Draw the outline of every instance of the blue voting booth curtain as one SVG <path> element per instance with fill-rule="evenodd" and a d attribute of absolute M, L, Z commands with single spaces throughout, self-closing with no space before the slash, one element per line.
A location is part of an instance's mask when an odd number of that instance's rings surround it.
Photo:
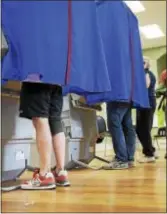
<path fill-rule="evenodd" d="M 134 89 L 132 95 L 132 99 L 135 107 L 142 107 L 146 108 L 149 107 L 148 91 L 146 87 L 146 81 L 144 68 L 143 63 L 143 56 L 142 52 L 140 36 L 139 29 L 138 21 L 136 17 L 131 11 L 132 10 L 127 9 L 128 15 L 129 25 L 131 36 L 131 50 L 132 66 L 132 70 L 134 70 Z"/>
<path fill-rule="evenodd" d="M 9 80 L 16 80 L 23 81 L 27 79 L 28 75 L 35 74 L 39 75 L 41 82 L 66 86 L 67 92 L 75 92 L 84 93 L 85 91 L 90 92 L 98 92 L 109 91 L 111 90 L 105 58 L 104 52 L 102 46 L 102 42 L 98 28 L 96 5 L 94 1 L 25 1 L 14 1 L 2 0 L 2 28 L 8 44 L 9 50 L 2 63 L 2 81 Z"/>
<path fill-rule="evenodd" d="M 99 1 L 97 5 L 98 9 L 98 17 L 99 25 L 104 47 L 106 60 L 108 69 L 111 86 L 111 91 L 104 93 L 90 93 L 85 96 L 88 104 L 92 104 L 100 102 L 108 102 L 112 101 L 127 102 L 133 102 L 135 107 L 148 107 L 148 96 L 146 87 L 144 70 L 143 63 L 138 25 L 136 17 L 130 11 L 122 1 Z"/>
<path fill-rule="evenodd" d="M 71 93 L 84 94 L 87 92 L 98 92 L 109 91 L 111 90 L 109 78 L 108 73 L 102 41 L 99 30 L 98 25 L 96 6 L 95 1 L 73 1 L 72 6 L 72 15 L 73 13 L 72 22 L 73 35 L 72 39 L 71 68 L 69 77 L 69 81 L 64 89 L 65 90 Z"/>
<path fill-rule="evenodd" d="M 66 66 L 67 59 L 68 33 L 68 4 L 64 1 L 59 1 L 56 5 L 54 1 L 49 1 L 48 3 L 44 1 L 10 1 L 2 0 L 2 28 L 6 39 L 8 44 L 9 49 L 8 54 L 4 57 L 2 65 L 2 79 L 13 80 L 17 80 L 21 81 L 26 79 L 29 74 L 35 73 L 39 75 L 43 82 L 49 83 L 64 83 Z"/>

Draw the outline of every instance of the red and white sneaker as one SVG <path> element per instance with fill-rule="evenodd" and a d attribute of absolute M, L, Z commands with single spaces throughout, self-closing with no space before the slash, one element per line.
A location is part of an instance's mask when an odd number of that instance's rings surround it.
<path fill-rule="evenodd" d="M 26 181 L 21 185 L 21 189 L 28 190 L 36 190 L 55 189 L 56 187 L 55 179 L 52 173 L 51 172 L 46 174 L 45 176 L 41 176 L 39 173 L 39 171 L 35 171 L 33 175 L 33 178 L 31 180 L 27 181 Z"/>
<path fill-rule="evenodd" d="M 68 179 L 68 174 L 66 170 L 60 170 L 59 173 L 56 173 L 56 171 L 53 171 L 53 175 L 55 176 L 56 185 L 59 186 L 66 187 L 70 186 L 70 183 Z"/>

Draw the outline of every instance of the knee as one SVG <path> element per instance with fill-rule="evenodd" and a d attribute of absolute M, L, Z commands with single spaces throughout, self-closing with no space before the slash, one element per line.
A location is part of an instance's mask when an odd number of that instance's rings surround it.
<path fill-rule="evenodd" d="M 130 124 L 127 126 L 123 126 L 123 128 L 124 132 L 128 134 L 135 135 L 136 131 L 135 133 L 135 129 L 133 125 L 134 124 Z"/>
<path fill-rule="evenodd" d="M 50 129 L 52 136 L 56 135 L 63 132 L 63 126 L 61 118 L 49 118 L 49 123 Z"/>
<path fill-rule="evenodd" d="M 46 118 L 42 118 L 38 117 L 40 118 L 35 117 L 31 119 L 33 120 L 32 121 L 35 128 L 41 127 L 45 124 L 48 123 L 48 119 Z"/>

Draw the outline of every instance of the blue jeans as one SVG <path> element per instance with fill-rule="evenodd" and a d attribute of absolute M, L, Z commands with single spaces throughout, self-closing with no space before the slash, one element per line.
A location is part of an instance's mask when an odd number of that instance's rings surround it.
<path fill-rule="evenodd" d="M 134 161 L 135 147 L 136 136 L 134 127 L 133 127 L 131 115 L 131 108 L 128 106 L 121 106 L 117 105 L 117 106 L 112 105 L 112 103 L 108 103 L 107 106 L 107 112 L 108 128 L 112 138 L 114 151 L 117 159 L 123 162 Z"/>

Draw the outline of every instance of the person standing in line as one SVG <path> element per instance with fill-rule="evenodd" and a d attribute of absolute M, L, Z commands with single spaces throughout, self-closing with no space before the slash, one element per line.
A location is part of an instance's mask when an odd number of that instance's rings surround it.
<path fill-rule="evenodd" d="M 144 67 L 146 78 L 146 84 L 148 91 L 149 100 L 150 108 L 146 109 L 139 109 L 138 108 L 137 113 L 136 132 L 139 139 L 141 143 L 142 144 L 144 157 L 138 160 L 141 163 L 155 162 L 156 158 L 158 158 L 158 154 L 157 154 L 156 150 L 153 145 L 152 140 L 151 132 L 153 124 L 154 115 L 156 108 L 156 100 L 155 91 L 156 79 L 154 74 L 150 71 L 150 67 L 149 60 L 145 59 L 144 60 Z"/>
<path fill-rule="evenodd" d="M 135 166 L 135 162 L 134 158 L 135 152 L 135 147 L 136 135 L 135 130 L 133 126 L 131 112 L 131 104 L 129 103 L 117 102 L 111 102 L 107 103 L 107 112 L 108 128 L 112 138 L 113 145 L 115 156 L 113 160 L 108 165 L 101 167 L 106 170 L 110 170 L 117 169 L 115 170 L 121 169 L 125 169 L 130 168 Z"/>
<path fill-rule="evenodd" d="M 37 82 L 32 82 L 32 77 L 26 81 L 22 83 L 20 99 L 20 117 L 31 119 L 35 129 L 36 133 L 36 139 L 37 145 L 40 161 L 40 169 L 35 170 L 32 179 L 24 182 L 21 186 L 22 189 L 27 190 L 53 189 L 57 186 L 70 186 L 67 173 L 64 168 L 65 156 L 65 147 L 66 141 L 61 119 L 61 116 L 63 103 L 62 86 L 48 84 Z M 56 165 L 56 170 L 51 172 L 51 163 L 52 145 L 55 151 Z"/>

